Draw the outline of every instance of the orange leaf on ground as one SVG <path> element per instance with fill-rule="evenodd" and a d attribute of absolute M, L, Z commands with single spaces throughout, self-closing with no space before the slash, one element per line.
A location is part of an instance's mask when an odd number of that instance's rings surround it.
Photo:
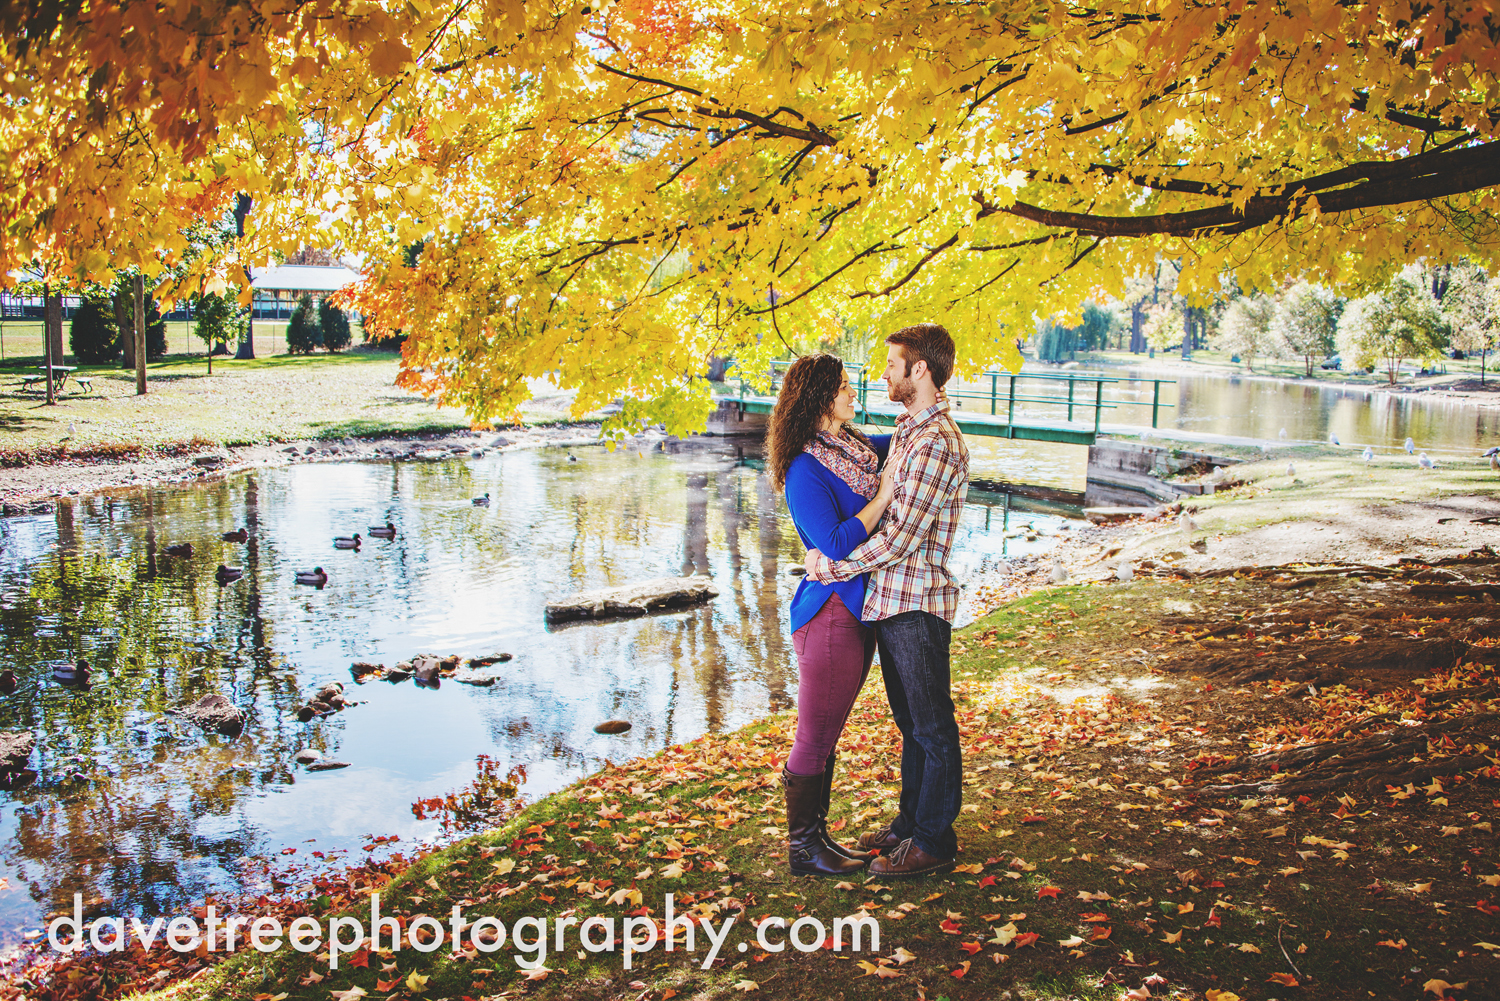
<path fill-rule="evenodd" d="M 959 947 L 967 952 L 972 956 L 982 949 L 981 943 L 977 941 L 960 943 Z"/>
<path fill-rule="evenodd" d="M 1047 886 L 1040 889 L 1037 894 L 1038 898 L 1047 897 L 1057 898 L 1062 889 L 1054 886 Z"/>
<path fill-rule="evenodd" d="M 1290 974 L 1282 973 L 1274 973 L 1268 978 L 1268 982 L 1273 982 L 1283 986 L 1292 987 L 1298 987 L 1299 984 L 1296 978 Z"/>
<path fill-rule="evenodd" d="M 971 961 L 966 960 L 961 965 L 961 966 L 951 971 L 951 975 L 956 978 L 962 978 L 969 970 L 971 966 Z"/>

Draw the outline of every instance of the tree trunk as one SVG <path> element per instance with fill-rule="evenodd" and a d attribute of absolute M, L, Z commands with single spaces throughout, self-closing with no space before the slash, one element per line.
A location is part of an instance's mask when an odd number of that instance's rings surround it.
<path fill-rule="evenodd" d="M 147 349 L 146 342 L 145 315 L 144 276 L 139 274 L 134 277 L 133 293 L 134 303 L 134 356 L 136 380 L 136 395 L 147 395 L 146 371 Z"/>
<path fill-rule="evenodd" d="M 1193 332 L 1192 307 L 1185 306 L 1183 312 L 1183 338 L 1181 346 L 1181 360 L 1191 360 L 1193 340 Z"/>
<path fill-rule="evenodd" d="M 54 312 L 59 326 L 61 315 L 61 297 L 52 292 L 49 285 L 44 285 L 44 350 L 46 397 L 46 405 L 55 405 L 56 399 L 53 378 L 53 365 L 61 363 L 54 353 L 53 325 L 54 327 Z"/>
<path fill-rule="evenodd" d="M 133 308 L 131 291 L 125 287 L 121 286 L 116 288 L 113 300 L 113 306 L 116 323 L 118 342 L 121 348 L 122 358 L 122 368 L 132 370 L 135 366 L 135 341 L 133 333 Z"/>
<path fill-rule="evenodd" d="M 50 346 L 50 354 L 54 365 L 65 365 L 65 350 L 63 338 L 62 292 L 55 292 L 48 304 L 47 311 L 47 329 L 46 333 Z"/>
<path fill-rule="evenodd" d="M 239 345 L 235 355 L 236 360 L 253 360 L 255 356 L 253 340 L 254 328 L 254 303 L 252 290 L 251 306 L 246 325 L 246 335 Z M 234 211 L 237 238 L 243 238 L 245 234 L 245 223 L 253 203 L 251 196 L 242 192 L 237 195 Z M 251 270 L 248 266 L 242 266 L 247 286 L 253 285 Z"/>

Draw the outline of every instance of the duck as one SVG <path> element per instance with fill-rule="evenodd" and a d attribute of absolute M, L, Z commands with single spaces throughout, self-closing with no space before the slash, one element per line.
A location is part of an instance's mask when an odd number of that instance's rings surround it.
<path fill-rule="evenodd" d="M 64 684 L 77 684 L 83 686 L 88 686 L 91 667 L 85 659 L 80 658 L 76 664 L 65 663 L 53 664 L 53 675 L 55 680 Z"/>
<path fill-rule="evenodd" d="M 393 539 L 398 534 L 395 527 L 392 523 L 388 522 L 383 526 L 371 526 L 368 530 L 368 534 L 372 537 L 387 539 Z"/>
<path fill-rule="evenodd" d="M 345 549 L 359 549 L 361 545 L 361 535 L 356 533 L 351 537 L 336 537 L 333 541 L 336 548 Z"/>
<path fill-rule="evenodd" d="M 10 670 L 6 670 L 0 673 L 0 695 L 11 695 L 17 690 L 18 682 L 14 671 Z"/>
<path fill-rule="evenodd" d="M 296 576 L 296 583 L 303 584 L 315 585 L 320 587 L 328 581 L 328 574 L 320 567 L 316 567 L 311 571 L 297 571 Z"/>
<path fill-rule="evenodd" d="M 472 499 L 471 503 L 476 506 L 488 507 L 490 503 L 490 495 L 487 491 L 482 497 L 477 497 Z"/>
<path fill-rule="evenodd" d="M 216 580 L 221 584 L 226 584 L 238 580 L 243 577 L 243 569 L 220 564 L 217 569 L 215 575 Z"/>
<path fill-rule="evenodd" d="M 192 557 L 194 550 L 191 543 L 181 543 L 167 546 L 162 550 L 168 555 L 176 557 Z"/>
<path fill-rule="evenodd" d="M 237 530 L 223 533 L 222 538 L 224 542 L 239 543 L 247 542 L 249 537 L 247 528 L 242 527 Z"/>

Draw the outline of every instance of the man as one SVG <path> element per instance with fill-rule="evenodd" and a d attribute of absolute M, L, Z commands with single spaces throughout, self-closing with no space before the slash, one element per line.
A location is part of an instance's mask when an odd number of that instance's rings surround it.
<path fill-rule="evenodd" d="M 892 713 L 903 738 L 899 814 L 888 826 L 859 838 L 860 848 L 885 852 L 868 867 L 876 876 L 915 877 L 952 870 L 958 846 L 952 825 L 961 810 L 962 762 L 950 685 L 949 647 L 960 591 L 947 565 L 960 519 L 968 480 L 968 449 L 940 391 L 952 372 L 956 350 L 949 334 L 938 324 L 917 324 L 888 336 L 888 359 L 884 375 L 890 399 L 906 407 L 897 420 L 888 461 L 895 462 L 896 492 L 879 531 L 841 561 L 833 562 L 815 549 L 808 552 L 805 565 L 811 579 L 831 583 L 871 572 L 861 619 L 875 624 L 880 662 Z"/>

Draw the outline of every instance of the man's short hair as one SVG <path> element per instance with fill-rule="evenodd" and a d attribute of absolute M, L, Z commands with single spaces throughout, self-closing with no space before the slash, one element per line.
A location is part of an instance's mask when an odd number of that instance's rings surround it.
<path fill-rule="evenodd" d="M 926 362 L 935 387 L 941 389 L 952 373 L 955 361 L 955 347 L 952 338 L 941 324 L 923 323 L 903 328 L 885 338 L 886 343 L 901 346 L 906 365 L 906 375 L 910 374 L 911 365 L 918 360 Z"/>

